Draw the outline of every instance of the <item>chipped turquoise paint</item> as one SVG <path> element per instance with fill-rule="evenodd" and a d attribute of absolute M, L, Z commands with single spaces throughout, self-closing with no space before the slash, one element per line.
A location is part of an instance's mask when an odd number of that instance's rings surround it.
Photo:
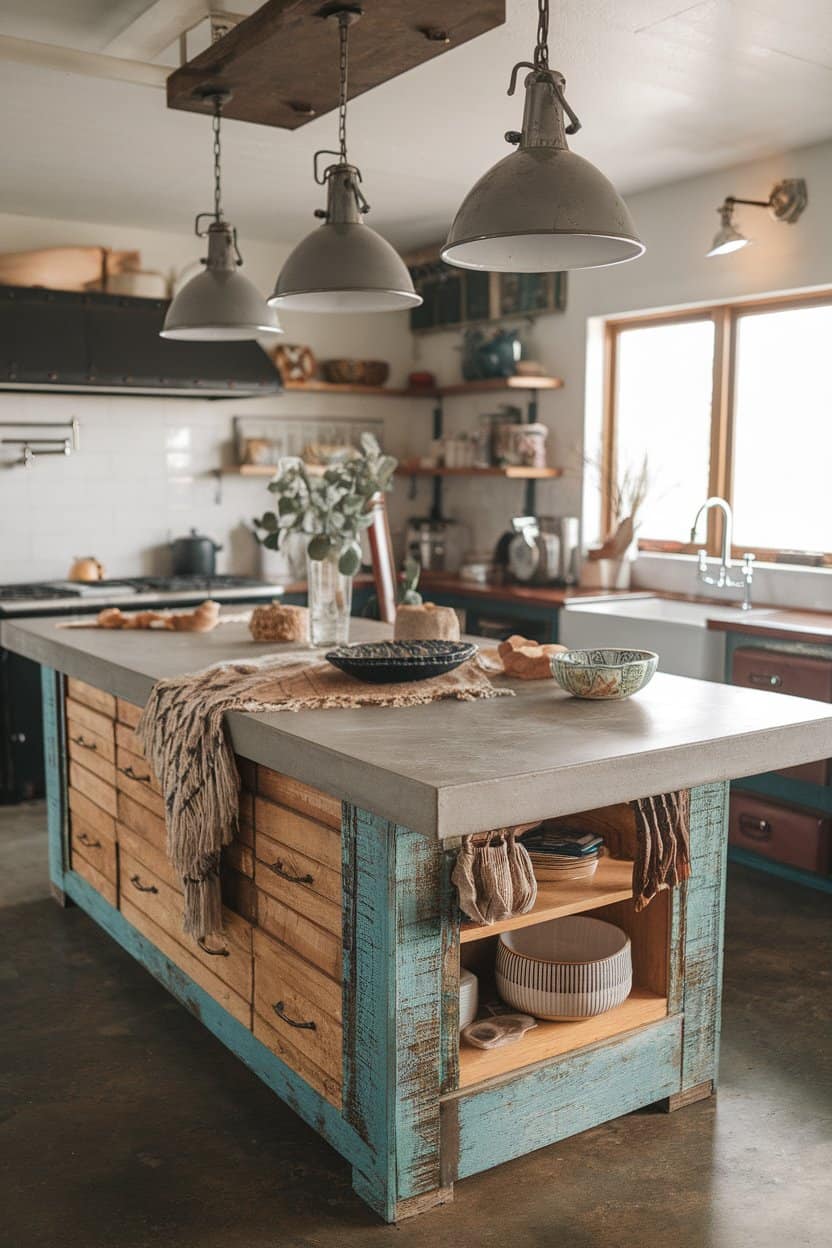
<path fill-rule="evenodd" d="M 398 1202 L 439 1188 L 439 1087 L 441 1059 L 442 896 L 443 855 L 434 842 L 363 810 L 347 806 L 344 823 L 345 957 L 345 1032 L 344 1115 L 370 1147 L 374 1163 L 368 1171 L 356 1166 L 355 1189 L 385 1220 L 394 1220 Z"/>
<path fill-rule="evenodd" d="M 365 1143 L 332 1105 L 321 1097 L 256 1038 L 128 922 L 76 873 L 68 871 L 65 876 L 65 892 L 159 981 L 224 1044 L 305 1121 L 356 1166 L 366 1168 L 372 1163 Z"/>
<path fill-rule="evenodd" d="M 66 867 L 65 760 L 63 717 L 63 680 L 53 669 L 41 666 L 41 683 L 44 741 L 44 753 L 47 811 L 49 880 L 57 890 L 64 891 L 64 879 Z"/>
<path fill-rule="evenodd" d="M 443 1129 L 449 1139 L 458 1135 L 459 1149 L 457 1172 L 448 1177 L 464 1178 L 665 1098 L 678 1090 L 682 1021 L 678 1015 L 656 1023 L 620 1039 L 596 1045 L 532 1069 L 484 1089 L 448 1098 L 443 1103 Z"/>
<path fill-rule="evenodd" d="M 716 783 L 691 789 L 691 877 L 684 887 L 682 932 L 684 940 L 684 983 L 682 1005 L 684 1020 L 681 1087 L 682 1092 L 710 1080 L 717 1081 L 721 1007 L 728 802 L 728 784 Z"/>

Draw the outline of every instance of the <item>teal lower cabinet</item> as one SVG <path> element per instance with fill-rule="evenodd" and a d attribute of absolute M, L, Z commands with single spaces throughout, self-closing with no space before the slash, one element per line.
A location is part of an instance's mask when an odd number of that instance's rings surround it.
<path fill-rule="evenodd" d="M 47 743 L 50 873 L 56 896 L 74 901 L 245 1063 L 260 1080 L 337 1150 L 351 1167 L 355 1192 L 389 1223 L 452 1199 L 455 1182 L 646 1105 L 675 1109 L 712 1094 L 717 1080 L 725 871 L 727 785 L 706 785 L 691 790 L 693 878 L 637 913 L 630 893 L 635 830 L 628 804 L 587 815 L 616 828 L 625 859 L 603 858 L 593 879 L 564 892 L 543 884 L 533 913 L 486 928 L 461 920 L 449 878 L 458 846 L 439 842 L 244 758 L 238 761 L 242 780 L 240 838 L 229 847 L 226 927 L 222 945 L 196 944 L 179 929 L 180 895 L 163 853 L 164 825 L 152 776 L 130 760 L 136 710 L 102 690 L 69 681 L 44 668 L 43 697 Z M 634 991 L 618 1008 L 580 1022 L 540 1022 L 515 1044 L 487 1051 L 459 1044 L 459 982 L 461 965 L 478 973 L 481 1003 L 491 999 L 497 932 L 584 910 L 627 930 L 633 955 Z"/>
<path fill-rule="evenodd" d="M 827 760 L 733 781 L 728 855 L 732 861 L 826 893 L 832 893 L 832 764 Z M 725 678 L 727 682 L 832 702 L 832 646 L 728 632 L 726 636 L 726 663 Z"/>

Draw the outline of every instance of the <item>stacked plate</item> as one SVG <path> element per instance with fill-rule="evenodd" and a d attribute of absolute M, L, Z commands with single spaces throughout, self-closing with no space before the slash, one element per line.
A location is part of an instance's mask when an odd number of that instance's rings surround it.
<path fill-rule="evenodd" d="M 564 830 L 553 830 L 537 829 L 523 837 L 523 842 L 530 856 L 537 881 L 554 882 L 578 881 L 591 878 L 596 871 L 603 851 L 603 838 L 589 834 Z"/>

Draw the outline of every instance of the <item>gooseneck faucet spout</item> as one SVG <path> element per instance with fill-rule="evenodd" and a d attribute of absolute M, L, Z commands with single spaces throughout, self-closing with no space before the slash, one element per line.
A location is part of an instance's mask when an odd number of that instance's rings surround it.
<path fill-rule="evenodd" d="M 702 583 L 719 588 L 743 588 L 742 610 L 751 610 L 751 588 L 753 576 L 754 554 L 744 553 L 742 565 L 738 573 L 739 579 L 732 575 L 734 569 L 731 558 L 733 543 L 733 513 L 727 500 L 717 496 L 711 496 L 699 507 L 691 529 L 690 538 L 692 545 L 697 541 L 696 535 L 701 516 L 714 508 L 722 512 L 723 520 L 721 549 L 719 566 L 716 576 L 709 575 L 707 553 L 703 547 L 698 550 L 698 578 Z"/>

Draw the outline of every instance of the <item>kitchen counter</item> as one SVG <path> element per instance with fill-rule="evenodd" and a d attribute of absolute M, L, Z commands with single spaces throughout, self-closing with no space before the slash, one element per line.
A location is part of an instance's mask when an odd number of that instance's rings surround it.
<path fill-rule="evenodd" d="M 422 707 L 229 715 L 229 731 L 237 753 L 442 841 L 499 826 L 582 810 L 588 804 L 605 805 L 664 790 L 739 777 L 832 754 L 832 707 L 786 696 L 773 699 L 763 693 L 659 674 L 641 694 L 621 702 L 585 702 L 568 697 L 552 682 L 507 682 L 516 696 L 468 703 L 445 701 Z M 54 620 L 4 621 L 1 635 L 3 647 L 138 704 L 145 701 L 155 680 L 198 670 L 223 659 L 250 658 L 275 651 L 275 646 L 253 644 L 245 625 L 229 624 L 206 634 L 59 628 Z M 390 636 L 388 626 L 353 620 L 353 641 Z"/>
<path fill-rule="evenodd" d="M 432 594 L 442 594 L 500 602 L 558 608 L 571 599 L 580 598 L 620 596 L 622 591 L 610 591 L 602 594 L 595 590 L 582 590 L 577 587 L 562 587 L 543 585 L 499 584 L 470 581 L 451 574 L 435 572 L 423 572 L 420 578 L 419 589 L 425 599 L 429 600 Z"/>
<path fill-rule="evenodd" d="M 241 780 L 238 819 L 218 867 L 224 902 L 222 930 L 199 942 L 182 931 L 182 883 L 166 853 L 165 804 L 133 730 L 154 680 L 275 650 L 251 641 L 244 625 L 227 624 L 206 635 L 60 628 L 54 620 L 4 621 L 2 645 L 41 664 L 46 749 L 50 880 L 56 900 L 77 903 L 351 1164 L 354 1189 L 385 1221 L 398 1221 L 451 1199 L 456 1181 L 647 1105 L 674 1110 L 714 1094 L 718 1060 L 728 778 L 832 754 L 832 706 L 659 674 L 643 692 L 622 703 L 570 699 L 550 681 L 512 684 L 516 697 L 426 706 L 227 716 Z M 629 936 L 633 989 L 619 1005 L 589 1017 L 539 1021 L 521 1039 L 500 1049 L 478 1050 L 460 1039 L 460 969 L 475 969 L 483 1004 L 495 1000 L 496 932 L 584 913 L 613 924 Z M 616 847 L 588 880 L 540 882 L 532 911 L 505 914 L 496 926 L 463 920 L 451 881 L 461 834 L 566 814 Z M 639 836 L 629 800 L 689 788 L 691 879 L 638 909 L 632 886 Z M 389 636 L 388 626 L 354 620 L 355 639 Z"/>
<path fill-rule="evenodd" d="M 832 614 L 822 612 L 767 608 L 764 614 L 759 614 L 754 611 L 739 619 L 708 619 L 708 628 L 713 630 L 740 633 L 748 635 L 813 644 L 832 644 Z"/>

